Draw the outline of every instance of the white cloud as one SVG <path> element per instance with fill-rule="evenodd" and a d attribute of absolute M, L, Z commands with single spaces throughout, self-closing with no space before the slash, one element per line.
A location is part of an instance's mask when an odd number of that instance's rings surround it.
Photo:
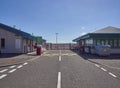
<path fill-rule="evenodd" d="M 82 33 L 80 34 L 83 35 L 88 34 L 84 32 Z"/>
<path fill-rule="evenodd" d="M 81 27 L 81 29 L 85 29 L 85 27 Z"/>

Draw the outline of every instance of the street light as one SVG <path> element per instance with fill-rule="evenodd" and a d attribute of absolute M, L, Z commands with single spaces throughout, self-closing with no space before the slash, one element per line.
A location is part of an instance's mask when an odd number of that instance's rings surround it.
<path fill-rule="evenodd" d="M 58 40 L 58 33 L 54 33 L 56 34 L 56 40 L 57 50 L 58 48 L 58 44 L 57 46 Z"/>
<path fill-rule="evenodd" d="M 58 33 L 56 33 L 56 45 L 58 42 Z"/>

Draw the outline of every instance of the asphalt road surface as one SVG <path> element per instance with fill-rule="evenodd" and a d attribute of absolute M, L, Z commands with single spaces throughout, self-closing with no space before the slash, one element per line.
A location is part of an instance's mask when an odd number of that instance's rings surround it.
<path fill-rule="evenodd" d="M 19 65 L 15 65 L 7 67 L 0 68 L 0 88 L 120 88 L 120 77 L 114 74 L 114 72 L 111 72 L 101 66 L 97 64 L 92 63 L 87 60 L 84 59 L 71 51 L 67 50 L 50 50 L 38 58 L 33 59 L 24 63 Z"/>

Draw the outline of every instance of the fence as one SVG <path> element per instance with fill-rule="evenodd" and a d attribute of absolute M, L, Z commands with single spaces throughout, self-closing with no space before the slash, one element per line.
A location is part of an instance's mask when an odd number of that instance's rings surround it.
<path fill-rule="evenodd" d="M 73 48 L 77 45 L 72 43 L 67 43 L 57 44 L 50 43 L 46 44 L 46 49 L 51 50 L 66 50 L 75 49 Z"/>

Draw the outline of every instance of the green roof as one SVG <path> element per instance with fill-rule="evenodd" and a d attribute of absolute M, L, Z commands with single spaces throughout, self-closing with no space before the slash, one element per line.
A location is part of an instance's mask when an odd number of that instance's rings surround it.
<path fill-rule="evenodd" d="M 37 43 L 47 42 L 46 41 L 46 40 L 41 37 L 43 36 L 34 36 Z"/>
<path fill-rule="evenodd" d="M 38 43 L 42 43 L 42 37 L 40 36 L 35 36 L 36 42 Z"/>
<path fill-rule="evenodd" d="M 118 39 L 119 38 L 120 40 L 120 28 L 118 28 L 109 26 L 104 28 L 91 33 L 86 34 L 75 39 L 72 41 L 78 41 L 84 39 L 91 38 L 95 38 L 98 39 L 96 38 L 103 39 L 114 39 L 112 38 Z"/>
<path fill-rule="evenodd" d="M 89 33 L 85 35 L 77 38 L 72 41 L 77 41 L 90 38 L 96 38 L 97 40 L 97 38 L 101 39 L 99 38 L 104 39 L 118 39 L 119 38 L 120 40 L 120 33 L 117 34 L 116 32 L 116 34 L 112 33 L 107 34 L 107 33 L 102 34 L 100 33 Z"/>
<path fill-rule="evenodd" d="M 22 31 L 17 29 L 4 24 L 0 23 L 0 28 L 4 28 L 3 29 L 16 34 L 16 36 L 20 36 L 26 39 L 35 40 L 35 38 L 28 33 Z"/>

